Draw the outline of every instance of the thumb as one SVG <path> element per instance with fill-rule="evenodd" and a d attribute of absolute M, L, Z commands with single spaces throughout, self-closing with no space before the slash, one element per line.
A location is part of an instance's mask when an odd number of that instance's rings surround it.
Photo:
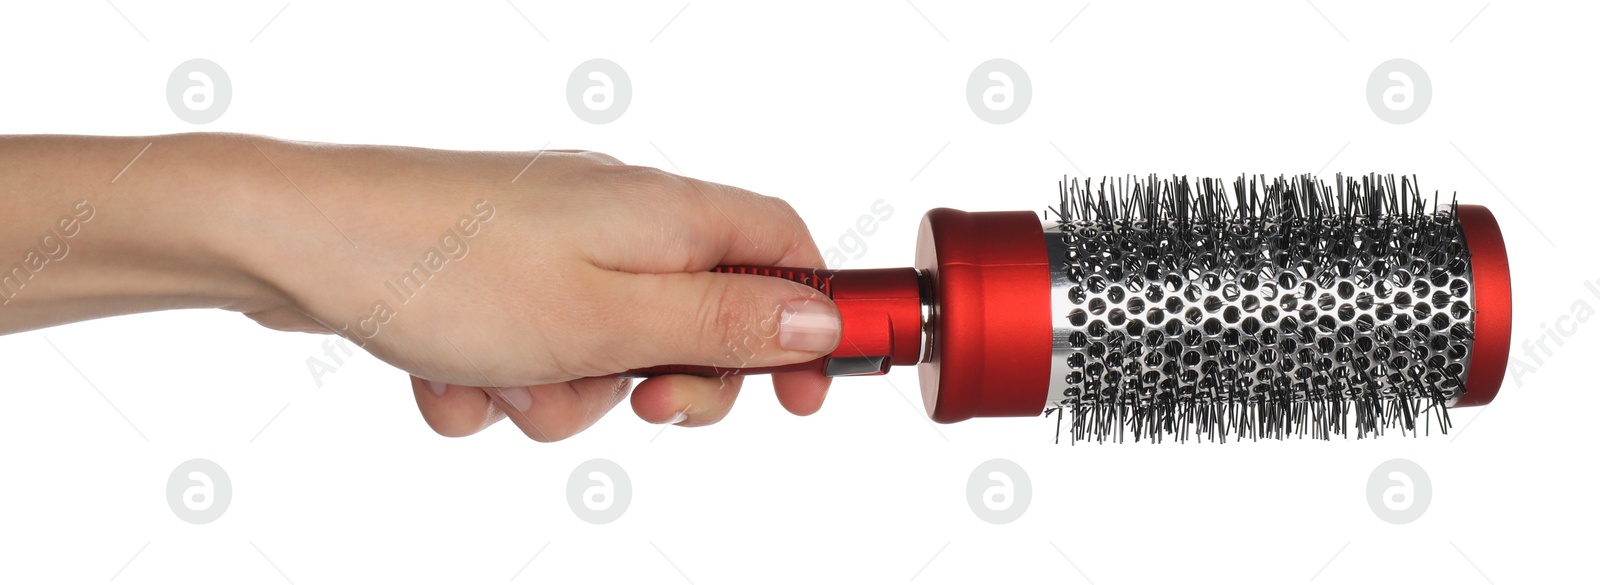
<path fill-rule="evenodd" d="M 622 281 L 606 289 L 619 297 L 610 299 L 609 306 L 622 308 L 620 335 L 607 335 L 607 351 L 620 352 L 616 357 L 630 369 L 670 364 L 705 365 L 727 368 L 754 368 L 805 362 L 825 356 L 840 343 L 841 323 L 837 308 L 827 296 L 808 286 L 780 278 L 755 275 L 699 272 L 691 273 L 647 274 L 614 273 Z"/>

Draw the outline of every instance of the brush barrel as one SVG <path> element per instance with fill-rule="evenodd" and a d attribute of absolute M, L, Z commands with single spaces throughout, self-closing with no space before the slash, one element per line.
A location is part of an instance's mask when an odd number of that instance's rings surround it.
<path fill-rule="evenodd" d="M 1486 405 L 1497 394 L 1506 365 L 1510 326 L 1510 286 L 1504 243 L 1491 213 L 1483 207 L 1426 202 L 1411 180 L 1386 177 L 1343 178 L 1331 185 L 1305 177 L 1240 179 L 1231 186 L 1219 180 L 1158 179 L 1102 184 L 1095 193 L 1064 185 L 1062 219 L 1045 231 L 1052 259 L 1053 349 L 1048 408 L 1060 414 L 1063 431 L 1073 440 L 1207 440 L 1378 435 L 1395 428 L 1405 433 L 1449 430 L 1448 407 Z"/>
<path fill-rule="evenodd" d="M 1053 407 L 1070 416 L 1080 437 L 1106 438 L 1117 432 L 1185 434 L 1184 428 L 1278 435 L 1310 429 L 1312 435 L 1342 434 L 1345 429 L 1305 421 L 1355 415 L 1355 433 L 1374 432 L 1390 422 L 1410 428 L 1432 408 L 1484 405 L 1494 399 L 1503 379 L 1510 341 L 1510 283 L 1504 243 L 1492 213 L 1478 205 L 1422 213 L 1420 204 L 1408 213 L 1255 217 L 1244 214 L 1199 221 L 1094 218 L 1043 222 L 1028 212 L 972 213 L 937 208 L 924 217 L 916 262 L 934 287 L 933 351 L 920 368 L 925 407 L 940 423 L 989 416 L 1033 416 Z"/>

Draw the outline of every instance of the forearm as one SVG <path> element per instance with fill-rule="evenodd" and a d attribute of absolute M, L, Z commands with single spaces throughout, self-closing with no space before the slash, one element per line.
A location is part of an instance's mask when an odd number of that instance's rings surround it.
<path fill-rule="evenodd" d="M 241 173 L 249 144 L 243 136 L 195 135 L 152 137 L 0 136 L 0 334 L 120 314 L 179 308 L 224 307 L 245 310 L 269 302 L 275 292 L 243 267 L 239 237 L 261 188 L 252 173 Z"/>
<path fill-rule="evenodd" d="M 582 430 L 624 398 L 628 385 L 613 374 L 663 363 L 755 368 L 813 361 L 832 351 L 840 330 L 837 311 L 823 293 L 782 279 L 707 271 L 720 264 L 822 267 L 822 259 L 798 215 L 781 201 L 584 152 L 477 152 L 303 143 L 240 135 L 192 134 L 125 138 L 50 136 L 0 137 L 0 334 L 114 315 L 178 308 L 221 308 L 237 311 L 272 329 L 344 334 L 374 356 L 412 374 L 414 392 L 428 422 L 445 435 L 470 434 L 508 414 L 529 437 L 554 441 Z M 639 384 L 633 407 L 646 420 L 698 425 L 718 421 L 732 404 L 740 379 L 663 376 Z M 799 415 L 817 411 L 829 383 L 820 372 L 791 372 L 773 379 L 783 405 Z M 803 336 L 785 335 L 784 324 L 804 324 Z"/>

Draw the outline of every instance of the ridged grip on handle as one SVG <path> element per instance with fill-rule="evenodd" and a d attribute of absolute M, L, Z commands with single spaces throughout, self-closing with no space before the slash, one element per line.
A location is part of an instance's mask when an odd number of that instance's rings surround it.
<path fill-rule="evenodd" d="M 865 375 L 886 373 L 891 365 L 915 365 L 920 358 L 923 345 L 923 298 L 921 278 L 917 270 L 909 268 L 834 271 L 819 269 L 776 267 L 727 266 L 715 268 L 713 272 L 780 278 L 816 289 L 832 299 L 840 314 L 842 327 L 841 340 L 836 350 L 824 358 L 804 363 L 754 368 L 695 365 L 666 365 L 629 371 L 624 375 L 641 376 L 676 374 L 707 376 L 765 374 L 790 371 L 817 370 L 832 375 Z M 751 349 L 777 335 L 777 331 L 752 332 L 754 337 L 748 340 L 728 340 L 732 358 L 752 354 Z"/>

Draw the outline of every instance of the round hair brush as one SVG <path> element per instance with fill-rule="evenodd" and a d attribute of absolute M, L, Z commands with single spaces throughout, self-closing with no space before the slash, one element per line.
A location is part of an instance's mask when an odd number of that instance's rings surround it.
<path fill-rule="evenodd" d="M 883 374 L 893 366 L 918 365 L 925 408 L 935 421 L 949 423 L 974 417 L 1056 415 L 1072 440 L 1211 439 L 1379 434 L 1387 428 L 1449 430 L 1447 408 L 1488 404 L 1498 391 L 1506 367 L 1511 323 L 1510 279 L 1504 243 L 1495 219 L 1486 207 L 1424 200 L 1413 179 L 1376 176 L 1338 177 L 1331 186 L 1311 176 L 1220 180 L 1151 177 L 1086 182 L 1062 180 L 1060 205 L 1044 213 L 931 210 L 921 221 L 915 268 L 834 271 L 767 267 L 721 267 L 720 271 L 784 278 L 822 291 L 836 303 L 842 318 L 842 340 L 833 354 L 813 362 L 773 368 L 728 370 L 701 366 L 664 366 L 631 372 L 632 376 L 677 373 L 716 375 L 818 369 L 831 376 Z"/>

